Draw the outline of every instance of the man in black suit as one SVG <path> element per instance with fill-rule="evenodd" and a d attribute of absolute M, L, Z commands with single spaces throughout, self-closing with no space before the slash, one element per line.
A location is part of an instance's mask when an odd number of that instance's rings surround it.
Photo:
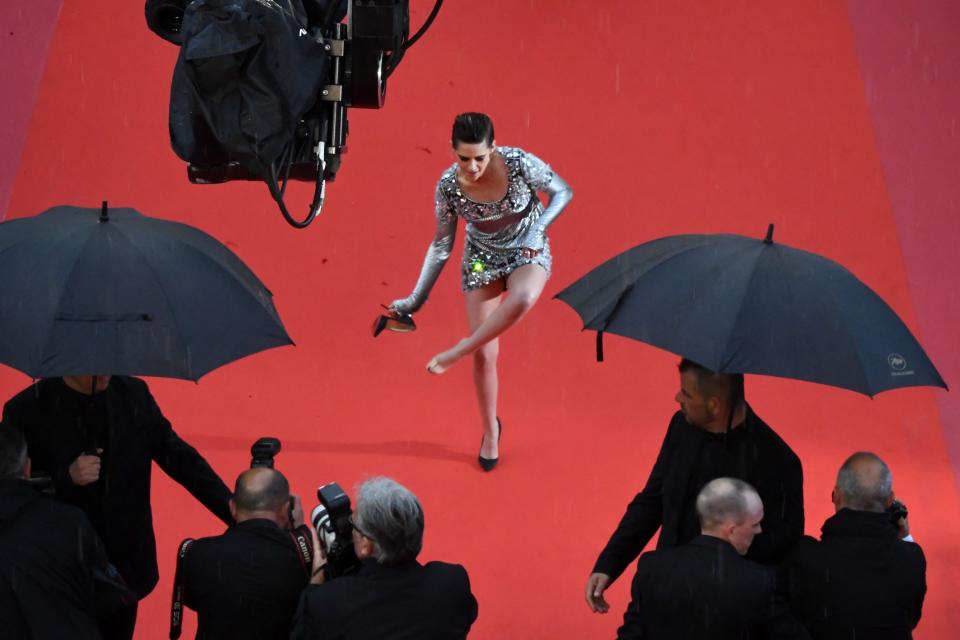
<path fill-rule="evenodd" d="M 150 485 L 153 461 L 225 523 L 232 523 L 229 508 L 230 491 L 205 460 L 174 432 L 142 380 L 125 376 L 89 375 L 39 380 L 6 403 L 2 420 L 24 433 L 35 470 L 52 476 L 57 498 L 83 510 L 102 540 L 109 558 L 139 599 L 151 592 L 159 579 L 150 500 Z M 133 603 L 102 624 L 101 633 L 108 639 L 128 640 L 134 633 L 137 605 Z"/>
<path fill-rule="evenodd" d="M 832 497 L 837 512 L 824 523 L 820 542 L 805 536 L 798 544 L 787 563 L 790 580 L 791 606 L 795 614 L 817 640 L 851 640 L 865 638 L 872 640 L 909 640 L 920 619 L 926 589 L 925 576 L 926 562 L 921 548 L 911 540 L 905 515 L 895 523 L 889 509 L 894 500 L 891 472 L 885 463 L 873 453 L 859 451 L 846 460 L 840 470 Z"/>
<path fill-rule="evenodd" d="M 29 483 L 30 465 L 25 440 L 16 429 L 0 426 L 0 622 L 0 639 L 18 640 L 29 637 L 38 640 L 64 638 L 101 639 L 97 622 L 95 572 L 109 573 L 106 555 L 93 528 L 80 510 L 53 500 L 35 490 Z"/>
<path fill-rule="evenodd" d="M 610 609 L 602 594 L 639 554 L 657 530 L 661 530 L 656 549 L 665 549 L 689 542 L 700 533 L 695 506 L 696 497 L 703 485 L 718 477 L 740 478 L 754 486 L 768 508 L 763 530 L 750 548 L 748 558 L 767 564 L 779 563 L 802 535 L 804 525 L 801 463 L 789 446 L 753 412 L 743 399 L 743 376 L 717 374 L 685 358 L 680 364 L 680 389 L 675 398 L 681 407 L 671 420 L 659 454 L 645 486 L 629 505 L 617 528 L 601 553 L 587 582 L 585 595 L 588 605 L 594 612 L 605 613 Z"/>
<path fill-rule="evenodd" d="M 189 545 L 181 564 L 184 603 L 199 613 L 197 638 L 205 640 L 267 640 L 288 638 L 292 619 L 302 590 L 308 583 L 310 568 L 291 530 L 303 524 L 303 514 L 297 499 L 291 497 L 288 482 L 280 472 L 266 467 L 256 467 L 243 472 L 236 481 L 236 488 L 230 507 L 236 523 L 221 536 L 199 539 Z"/>
<path fill-rule="evenodd" d="M 312 584 L 304 591 L 294 623 L 291 640 L 318 640 L 327 639 L 360 640 L 388 638 L 392 640 L 449 640 L 465 638 L 477 616 L 477 603 L 471 592 L 467 574 L 463 566 L 438 562 L 420 563 L 415 560 L 422 547 L 424 516 L 418 500 L 410 491 L 389 478 L 371 478 L 358 488 L 356 511 L 352 515 L 352 542 L 362 566 L 357 571 L 326 581 L 323 566 L 325 559 L 319 551 L 315 554 Z"/>
<path fill-rule="evenodd" d="M 649 552 L 641 556 L 632 586 L 632 600 L 625 613 L 623 626 L 618 630 L 618 640 L 672 640 L 676 638 L 722 640 L 749 640 L 757 638 L 810 638 L 801 626 L 788 615 L 785 603 L 777 599 L 775 574 L 773 569 L 742 558 L 761 529 L 765 509 L 760 497 L 750 485 L 737 479 L 720 478 L 710 481 L 700 492 L 695 503 L 703 533 L 682 546 Z"/>

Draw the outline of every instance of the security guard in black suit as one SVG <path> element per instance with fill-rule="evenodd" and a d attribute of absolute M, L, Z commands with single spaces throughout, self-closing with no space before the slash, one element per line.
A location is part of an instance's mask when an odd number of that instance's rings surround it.
<path fill-rule="evenodd" d="M 41 494 L 29 481 L 31 462 L 27 456 L 27 446 L 19 431 L 5 424 L 0 424 L 0 622 L 0 640 L 51 640 L 65 638 L 80 640 L 101 640 L 98 619 L 123 604 L 123 598 L 134 598 L 115 577 L 99 538 L 82 511 Z"/>
<path fill-rule="evenodd" d="M 231 492 L 203 457 L 174 431 L 142 379 L 118 375 L 84 375 L 40 380 L 10 399 L 3 407 L 3 424 L 17 428 L 26 438 L 34 472 L 51 476 L 57 499 L 79 508 L 86 514 L 103 543 L 108 557 L 138 599 L 148 596 L 159 579 L 151 502 L 151 482 L 153 462 L 226 524 L 231 522 L 228 502 Z M 128 640 L 133 638 L 137 609 L 136 600 L 101 621 L 101 634 L 108 640 Z"/>
<path fill-rule="evenodd" d="M 632 600 L 624 616 L 624 624 L 618 631 L 618 640 L 664 640 L 706 638 L 713 640 L 811 640 L 804 628 L 789 615 L 786 604 L 778 593 L 774 569 L 743 558 L 762 528 L 764 506 L 756 490 L 745 482 L 732 478 L 719 478 L 711 481 L 697 494 L 696 507 L 702 533 L 685 545 L 648 552 L 641 557 L 632 586 Z"/>
<path fill-rule="evenodd" d="M 770 565 L 779 564 L 804 532 L 802 463 L 787 444 L 755 414 L 744 398 L 742 375 L 717 374 L 687 359 L 680 362 L 680 389 L 675 397 L 681 409 L 672 418 L 658 456 L 645 486 L 630 503 L 612 536 L 600 554 L 588 579 L 585 594 L 588 605 L 594 612 L 605 613 L 610 609 L 603 594 L 634 560 L 659 528 L 658 550 L 682 545 L 696 538 L 700 531 L 695 505 L 697 494 L 709 481 L 719 477 L 739 478 L 754 486 L 765 504 L 772 505 L 764 520 L 763 531 L 749 548 L 748 559 Z"/>

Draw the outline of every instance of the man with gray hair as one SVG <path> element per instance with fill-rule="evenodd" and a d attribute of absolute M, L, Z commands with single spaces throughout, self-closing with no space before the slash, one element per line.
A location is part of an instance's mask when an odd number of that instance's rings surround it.
<path fill-rule="evenodd" d="M 624 624 L 618 631 L 618 640 L 697 638 L 749 640 L 755 638 L 809 638 L 804 629 L 786 612 L 786 605 L 775 596 L 776 579 L 773 570 L 744 558 L 755 536 L 761 532 L 764 515 L 763 503 L 755 489 L 742 480 L 724 477 L 712 480 L 703 487 L 696 499 L 696 508 L 701 526 L 701 535 L 684 545 L 650 552 L 641 556 L 632 586 L 632 600 L 624 616 Z"/>
<path fill-rule="evenodd" d="M 808 536 L 800 541 L 788 561 L 791 606 L 795 614 L 817 640 L 846 640 L 854 638 L 869 638 L 873 640 L 909 640 L 920 619 L 926 589 L 925 576 L 926 563 L 922 549 L 911 539 L 905 512 L 893 510 L 894 496 L 891 469 L 876 455 L 869 452 L 857 452 L 850 456 L 840 468 L 831 497 L 837 513 L 824 522 L 820 542 Z"/>
<path fill-rule="evenodd" d="M 314 556 L 312 584 L 303 592 L 291 636 L 292 640 L 347 639 L 423 639 L 439 640 L 465 638 L 477 616 L 477 603 L 471 592 L 467 574 L 463 566 L 434 561 L 422 565 L 416 559 L 422 548 L 424 513 L 415 495 L 392 479 L 377 476 L 361 484 L 356 495 L 356 510 L 352 516 L 352 541 L 361 566 L 358 570 L 327 582 L 323 568 L 326 560 L 319 551 Z"/>

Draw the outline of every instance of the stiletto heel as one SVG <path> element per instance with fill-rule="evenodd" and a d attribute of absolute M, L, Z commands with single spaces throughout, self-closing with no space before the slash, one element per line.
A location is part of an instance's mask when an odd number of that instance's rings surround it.
<path fill-rule="evenodd" d="M 499 456 L 494 458 L 485 458 L 479 454 L 478 459 L 479 464 L 484 472 L 492 471 L 499 461 Z M 502 425 L 499 417 L 497 417 L 498 437 L 498 449 L 501 442 L 502 430 Z M 481 441 L 481 449 L 483 444 L 483 435 Z"/>

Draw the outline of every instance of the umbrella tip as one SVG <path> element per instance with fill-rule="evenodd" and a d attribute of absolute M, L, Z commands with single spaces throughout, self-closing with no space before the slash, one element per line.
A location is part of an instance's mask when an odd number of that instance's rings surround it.
<path fill-rule="evenodd" d="M 767 231 L 766 236 L 763 243 L 769 244 L 773 244 L 773 239 L 774 223 L 769 223 Z"/>
<path fill-rule="evenodd" d="M 109 220 L 108 211 L 108 203 L 105 199 L 102 203 L 101 211 L 99 218 L 99 222 L 105 222 Z"/>

